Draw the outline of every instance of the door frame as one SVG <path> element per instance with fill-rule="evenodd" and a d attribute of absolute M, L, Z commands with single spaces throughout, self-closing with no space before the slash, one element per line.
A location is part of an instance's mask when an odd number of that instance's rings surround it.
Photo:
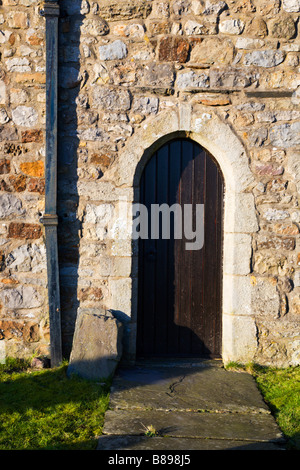
<path fill-rule="evenodd" d="M 231 361 L 247 362 L 253 360 L 258 349 L 257 327 L 255 319 L 255 303 L 257 296 L 251 273 L 252 251 L 252 238 L 259 229 L 253 193 L 256 183 L 249 166 L 249 160 L 246 149 L 229 124 L 222 121 L 218 115 L 204 107 L 198 106 L 194 109 L 191 105 L 184 103 L 173 109 L 163 110 L 137 129 L 122 150 L 114 168 L 115 183 L 121 194 L 125 192 L 130 196 L 133 203 L 139 202 L 139 182 L 144 166 L 155 151 L 172 138 L 187 137 L 196 142 L 213 156 L 221 168 L 225 184 L 223 242 L 223 292 L 222 315 L 222 358 L 224 363 Z M 125 312 L 128 318 L 124 348 L 124 354 L 128 361 L 135 361 L 137 306 L 137 293 L 138 247 L 136 241 L 130 240 L 132 263 L 131 275 L 127 284 L 128 308 Z"/>

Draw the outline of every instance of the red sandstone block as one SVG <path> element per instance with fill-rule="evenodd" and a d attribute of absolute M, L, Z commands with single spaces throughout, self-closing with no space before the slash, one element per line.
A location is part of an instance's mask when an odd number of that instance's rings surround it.
<path fill-rule="evenodd" d="M 9 238 L 31 239 L 36 239 L 40 238 L 42 234 L 42 230 L 40 225 L 36 224 L 20 223 L 13 222 L 9 224 L 8 234 Z"/>

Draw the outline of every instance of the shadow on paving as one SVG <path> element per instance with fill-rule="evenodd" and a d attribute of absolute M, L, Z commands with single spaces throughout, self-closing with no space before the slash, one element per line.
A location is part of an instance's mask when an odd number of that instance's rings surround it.
<path fill-rule="evenodd" d="M 225 370 L 221 361 L 200 361 L 186 360 L 170 361 L 159 359 L 152 361 L 141 361 L 131 367 L 119 367 L 112 382 L 109 408 L 106 413 L 103 434 L 99 439 L 98 450 L 228 450 L 275 450 L 284 449 L 284 438 L 262 397 L 252 376 L 248 373 Z M 152 438 L 145 434 L 151 429 Z"/>

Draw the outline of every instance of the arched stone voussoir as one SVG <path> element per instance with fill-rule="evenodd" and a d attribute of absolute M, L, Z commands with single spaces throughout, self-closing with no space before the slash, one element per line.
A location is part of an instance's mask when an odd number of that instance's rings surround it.
<path fill-rule="evenodd" d="M 246 151 L 241 142 L 229 125 L 223 122 L 215 113 L 207 112 L 206 108 L 195 111 L 190 105 L 184 104 L 177 108 L 162 111 L 154 117 L 144 122 L 126 144 L 119 158 L 115 172 L 115 185 L 138 186 L 140 175 L 147 161 L 156 149 L 173 137 L 188 137 L 195 141 L 212 154 L 218 163 L 223 173 L 225 179 L 226 191 L 239 193 L 244 192 L 249 192 L 255 187 L 255 181 L 249 167 Z"/>

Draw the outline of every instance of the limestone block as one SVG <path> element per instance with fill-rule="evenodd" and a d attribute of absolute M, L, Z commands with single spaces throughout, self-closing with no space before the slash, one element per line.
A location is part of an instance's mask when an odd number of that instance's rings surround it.
<path fill-rule="evenodd" d="M 161 64 L 151 63 L 153 64 L 146 65 L 143 70 L 142 79 L 144 85 L 149 86 L 168 87 L 173 85 L 174 81 L 174 74 L 173 65 L 169 64 Z"/>
<path fill-rule="evenodd" d="M 229 19 L 221 22 L 219 26 L 220 32 L 227 34 L 238 35 L 242 33 L 244 29 L 245 25 L 243 21 L 239 19 Z"/>
<path fill-rule="evenodd" d="M 192 20 L 188 20 L 185 24 L 184 29 L 186 35 L 191 36 L 203 34 L 211 35 L 217 33 L 217 25 L 215 20 L 213 19 L 207 19 L 205 20 L 200 23 L 197 21 Z"/>
<path fill-rule="evenodd" d="M 265 253 L 260 252 L 255 255 L 254 271 L 260 274 L 274 275 L 284 275 L 288 272 L 289 268 L 288 264 L 287 259 L 284 255 L 276 254 L 270 254 L 269 252 Z"/>
<path fill-rule="evenodd" d="M 113 205 L 111 204 L 101 204 L 97 205 L 91 204 L 87 204 L 86 209 L 86 214 L 85 221 L 89 223 L 98 224 L 96 223 L 101 223 L 104 225 L 106 225 L 111 221 L 113 213 Z"/>
<path fill-rule="evenodd" d="M 291 124 L 285 124 L 275 125 L 270 128 L 269 135 L 271 143 L 275 147 L 283 147 L 281 148 L 297 147 L 300 143 L 300 122 L 296 122 Z"/>
<path fill-rule="evenodd" d="M 240 68 L 234 68 L 229 67 L 225 68 L 212 68 L 210 71 L 210 84 L 212 88 L 220 88 L 218 87 L 227 88 L 244 88 L 249 86 L 256 82 L 259 78 L 257 72 L 249 72 Z"/>
<path fill-rule="evenodd" d="M 30 127 L 32 127 L 36 125 L 38 120 L 38 114 L 36 110 L 34 108 L 26 106 L 18 106 L 18 107 L 12 110 L 12 119 L 15 124 L 19 126 Z"/>
<path fill-rule="evenodd" d="M 8 26 L 12 28 L 19 29 L 24 29 L 28 28 L 29 24 L 29 21 L 27 13 L 22 12 L 18 11 L 16 11 L 11 13 L 9 18 L 8 19 Z"/>
<path fill-rule="evenodd" d="M 253 233 L 257 232 L 258 228 L 257 216 L 256 215 L 254 203 L 254 196 L 250 193 L 242 193 L 237 195 L 232 194 L 228 194 L 226 198 L 225 207 L 225 223 L 226 231 L 230 232 L 241 233 Z"/>
<path fill-rule="evenodd" d="M 82 141 L 90 141 L 94 142 L 99 141 L 103 141 L 107 140 L 107 137 L 104 132 L 102 128 L 97 127 L 95 128 L 79 129 L 77 130 L 77 134 L 78 138 Z"/>
<path fill-rule="evenodd" d="M 207 0 L 205 3 L 205 8 L 203 12 L 204 15 L 218 15 L 223 11 L 227 9 L 227 5 L 226 2 L 222 1 L 213 1 Z"/>
<path fill-rule="evenodd" d="M 226 315 L 223 315 L 223 338 L 222 342 L 223 346 L 222 357 L 224 362 L 234 361 L 244 363 L 252 361 L 257 349 L 257 327 L 254 319 L 250 317 Z"/>
<path fill-rule="evenodd" d="M 0 294 L 3 304 L 6 308 L 13 309 L 17 309 L 21 308 L 24 309 L 28 309 L 40 307 L 43 303 L 43 299 L 38 293 L 32 286 L 22 286 L 12 289 L 4 289 Z"/>
<path fill-rule="evenodd" d="M 283 0 L 283 6 L 282 4 L 283 9 L 287 12 L 299 12 L 300 10 L 300 0 Z"/>
<path fill-rule="evenodd" d="M 125 19 L 128 20 L 136 18 L 146 18 L 151 13 L 152 7 L 152 2 L 145 0 L 141 0 L 137 2 L 136 0 L 103 0 L 99 5 L 99 14 L 103 19 L 111 21 L 120 21 Z"/>
<path fill-rule="evenodd" d="M 189 88 L 208 88 L 209 86 L 209 78 L 207 74 L 205 73 L 199 73 L 192 71 L 188 71 L 190 72 L 184 72 L 180 74 L 178 74 L 177 83 L 178 88 L 182 89 Z"/>
<path fill-rule="evenodd" d="M 295 248 L 295 238 L 293 237 L 286 237 L 270 235 L 266 235 L 260 235 L 257 240 L 257 248 L 260 249 L 273 249 L 279 251 L 284 250 L 293 251 Z"/>
<path fill-rule="evenodd" d="M 279 18 L 272 19 L 268 24 L 268 26 L 269 32 L 272 37 L 289 39 L 293 38 L 296 32 L 296 28 L 295 23 L 291 15 L 286 15 L 282 14 Z"/>
<path fill-rule="evenodd" d="M 295 182 L 298 191 L 300 194 L 300 157 L 299 152 L 294 152 L 288 156 L 288 161 L 286 170 L 290 173 Z"/>
<path fill-rule="evenodd" d="M 110 308 L 114 310 L 119 312 L 127 317 L 127 319 L 131 317 L 131 311 L 132 289 L 132 278 L 121 278 L 119 279 L 111 279 L 109 283 L 111 298 Z"/>
<path fill-rule="evenodd" d="M 12 58 L 7 60 L 6 63 L 7 70 L 11 72 L 20 72 L 18 73 L 26 72 L 30 72 L 31 70 L 30 64 L 28 59 L 24 57 L 25 58 Z"/>
<path fill-rule="evenodd" d="M 12 33 L 11 31 L 4 30 L 0 30 L 0 44 L 3 44 L 9 41 L 9 39 Z"/>
<path fill-rule="evenodd" d="M 10 268 L 11 270 L 23 272 L 30 271 L 31 267 L 31 258 L 29 252 L 29 246 L 27 245 L 23 245 L 10 252 L 6 259 L 6 266 Z"/>
<path fill-rule="evenodd" d="M 120 359 L 122 355 L 122 338 L 123 328 L 122 323 L 115 318 L 110 312 L 99 309 L 79 309 L 75 327 L 73 343 L 68 370 L 68 376 L 75 374 L 87 379 L 93 380 L 106 379 L 113 375 Z"/>
<path fill-rule="evenodd" d="M 145 34 L 145 30 L 143 25 L 137 23 L 135 24 L 128 24 L 130 25 L 123 24 L 119 25 L 119 24 L 113 28 L 113 34 L 117 36 L 123 36 L 133 38 L 137 38 L 141 39 L 143 38 Z"/>
<path fill-rule="evenodd" d="M 191 51 L 191 57 L 190 59 L 192 63 L 196 63 L 204 65 L 210 65 L 215 63 L 222 65 L 231 64 L 233 60 L 234 54 L 234 50 L 232 42 L 226 38 L 211 37 L 209 38 L 204 38 L 202 42 L 194 44 Z"/>
<path fill-rule="evenodd" d="M 4 81 L 2 80 L 0 80 L 0 104 L 5 104 L 6 102 L 6 86 Z"/>
<path fill-rule="evenodd" d="M 252 250 L 251 239 L 252 241 L 251 235 L 247 234 L 233 233 L 224 233 L 224 273 L 227 274 L 242 275 L 246 275 L 250 273 L 250 267 Z"/>
<path fill-rule="evenodd" d="M 223 312 L 232 315 L 252 315 L 251 296 L 251 282 L 250 277 L 246 276 L 239 276 L 227 275 L 225 274 L 223 278 Z"/>
<path fill-rule="evenodd" d="M 167 18 L 170 16 L 169 7 L 169 3 L 168 3 L 164 1 L 158 1 L 153 3 L 152 11 L 150 17 L 159 19 L 162 18 Z"/>
<path fill-rule="evenodd" d="M 254 51 L 246 54 L 244 58 L 244 65 L 248 66 L 253 65 L 267 68 L 274 67 L 278 65 L 283 62 L 285 58 L 285 54 L 283 51 L 271 50 L 265 50 L 263 51 Z"/>
<path fill-rule="evenodd" d="M 179 16 L 186 15 L 192 12 L 192 7 L 191 3 L 193 3 L 188 0 L 175 0 L 172 5 L 172 9 L 175 15 Z"/>
<path fill-rule="evenodd" d="M 256 49 L 264 46 L 265 42 L 261 39 L 257 39 L 244 37 L 237 38 L 237 39 L 235 47 L 238 49 Z"/>
<path fill-rule="evenodd" d="M 280 308 L 280 297 L 275 284 L 272 279 L 256 278 L 252 278 L 251 282 L 252 286 L 252 308 L 253 314 L 263 316 L 277 318 L 279 314 Z"/>
<path fill-rule="evenodd" d="M 145 115 L 152 114 L 156 114 L 158 111 L 158 106 L 159 102 L 158 98 L 152 97 L 143 97 L 139 98 L 136 98 L 133 103 L 132 111 L 136 113 L 140 113 Z"/>
<path fill-rule="evenodd" d="M 12 194 L 5 194 L 5 193 L 0 195 L 0 218 L 4 218 L 9 216 L 13 214 L 16 215 L 20 215 L 24 213 L 24 209 L 22 207 L 22 203 L 20 199 Z"/>
<path fill-rule="evenodd" d="M 97 20 L 86 18 L 85 18 L 82 23 L 81 28 L 81 32 L 84 34 L 89 34 L 97 37 L 100 36 L 104 36 L 109 33 L 110 29 L 108 24 L 107 23 L 104 19 L 98 18 Z"/>
<path fill-rule="evenodd" d="M 4 108 L 0 108 L 0 125 L 4 124 L 8 122 L 10 120 L 6 111 Z M 1 92 L 0 90 L 0 94 L 1 96 Z"/>
<path fill-rule="evenodd" d="M 276 221 L 283 220 L 289 218 L 289 212 L 285 210 L 276 209 L 272 208 L 268 208 L 262 211 L 262 215 L 264 218 L 270 222 L 272 221 Z"/>
<path fill-rule="evenodd" d="M 112 60 L 116 60 L 125 58 L 127 55 L 127 50 L 126 46 L 124 42 L 120 40 L 117 40 L 107 45 L 101 46 L 99 48 L 99 54 L 100 60 L 105 60 L 103 61 Z"/>
<path fill-rule="evenodd" d="M 224 312 L 234 315 L 254 315 L 265 316 L 271 318 L 277 318 L 280 310 L 280 298 L 275 283 L 272 282 L 272 278 L 257 278 L 254 276 L 233 276 L 225 275 L 224 278 L 223 294 L 224 298 L 223 302 Z"/>
<path fill-rule="evenodd" d="M 108 87 L 95 86 L 93 92 L 93 106 L 110 111 L 114 111 L 118 112 L 125 111 L 129 110 L 131 105 L 131 96 L 128 90 L 120 89 L 116 90 Z"/>
<path fill-rule="evenodd" d="M 30 271 L 34 273 L 39 272 L 46 269 L 46 250 L 44 245 L 39 245 L 35 244 L 29 245 L 25 244 L 13 250 L 7 255 L 6 260 L 6 265 L 10 270 L 15 271 L 22 272 L 26 272 Z"/>
<path fill-rule="evenodd" d="M 293 92 L 291 102 L 292 100 L 292 104 L 297 105 L 299 105 L 300 103 L 300 88 L 298 85 L 298 88 Z"/>

